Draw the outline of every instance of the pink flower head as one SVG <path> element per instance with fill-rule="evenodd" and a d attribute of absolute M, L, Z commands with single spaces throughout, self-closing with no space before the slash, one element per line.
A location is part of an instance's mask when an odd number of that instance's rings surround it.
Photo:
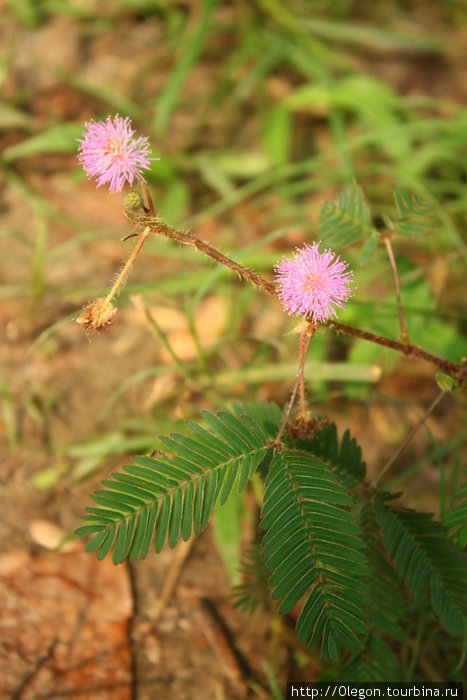
<path fill-rule="evenodd" d="M 319 253 L 319 242 L 312 245 L 305 244 L 301 249 L 297 249 L 292 258 L 285 258 L 275 266 L 275 281 L 279 285 L 278 294 L 283 306 L 290 315 L 295 316 L 305 315 L 315 322 L 326 322 L 332 316 L 336 316 L 335 307 L 342 307 L 351 294 L 350 288 L 352 273 L 347 270 L 347 263 L 329 249 Z"/>
<path fill-rule="evenodd" d="M 95 178 L 98 186 L 108 183 L 111 193 L 120 191 L 127 181 L 130 185 L 135 179 L 145 182 L 141 170 L 150 168 L 150 163 L 153 158 L 149 157 L 150 151 L 150 145 L 147 137 L 133 138 L 134 131 L 129 117 L 123 118 L 117 115 L 112 119 L 108 116 L 106 121 L 91 121 L 86 123 L 86 128 L 82 139 L 78 139 L 80 143 L 78 158 L 89 178 Z"/>

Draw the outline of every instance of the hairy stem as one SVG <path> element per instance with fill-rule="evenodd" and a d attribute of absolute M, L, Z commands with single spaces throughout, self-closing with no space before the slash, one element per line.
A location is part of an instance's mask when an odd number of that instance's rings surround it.
<path fill-rule="evenodd" d="M 236 273 L 239 277 L 248 281 L 268 294 L 277 296 L 277 290 L 273 284 L 258 274 L 226 256 L 193 235 L 175 229 L 156 218 L 148 217 L 143 222 L 153 233 L 169 238 L 185 245 L 190 245 Z M 467 366 L 449 361 L 425 351 L 421 348 L 406 342 L 400 342 L 366 331 L 333 321 L 328 321 L 325 325 L 334 330 L 343 333 L 388 347 L 407 356 L 411 356 L 430 362 L 446 373 L 457 378 L 462 382 L 467 381 Z"/>
<path fill-rule="evenodd" d="M 402 306 L 400 284 L 396 262 L 389 236 L 385 235 L 383 238 L 390 262 L 393 273 L 395 285 L 396 297 L 402 341 L 407 344 L 409 343 L 409 339 L 405 323 Z"/>
<path fill-rule="evenodd" d="M 304 372 L 302 371 L 300 378 L 299 390 L 300 392 L 300 412 L 304 417 L 306 413 L 306 404 L 305 385 Z M 300 347 L 299 362 L 301 362 L 304 354 L 306 354 L 306 350 L 308 347 L 309 339 L 307 343 L 308 331 L 307 327 L 302 330 L 300 338 Z"/>
<path fill-rule="evenodd" d="M 117 291 L 127 276 L 129 270 L 133 264 L 143 245 L 150 233 L 150 229 L 147 227 L 140 235 L 137 243 L 131 254 L 115 282 L 107 295 L 101 304 L 99 313 L 102 314 L 111 302 Z"/>
<path fill-rule="evenodd" d="M 229 268 L 240 277 L 247 280 L 267 293 L 273 295 L 277 294 L 274 285 L 253 271 L 243 266 L 196 237 L 190 233 L 185 233 L 175 229 L 158 219 L 149 219 L 145 221 L 148 226 L 155 234 L 164 236 L 185 245 L 190 245 L 213 259 L 217 262 Z"/>
<path fill-rule="evenodd" d="M 302 333 L 300 343 L 300 360 L 296 380 L 286 412 L 281 424 L 278 432 L 274 440 L 274 444 L 279 444 L 288 422 L 295 402 L 297 393 L 303 377 L 305 363 L 310 342 L 316 329 L 316 325 L 310 322 Z"/>
<path fill-rule="evenodd" d="M 427 361 L 435 365 L 448 374 L 456 377 L 462 381 L 467 381 L 467 366 L 454 363 L 434 355 L 417 346 L 410 344 L 406 344 L 386 338 L 370 332 L 365 331 L 333 321 L 328 321 L 325 325 L 336 331 L 348 334 L 395 350 L 407 356 L 413 356 Z"/>

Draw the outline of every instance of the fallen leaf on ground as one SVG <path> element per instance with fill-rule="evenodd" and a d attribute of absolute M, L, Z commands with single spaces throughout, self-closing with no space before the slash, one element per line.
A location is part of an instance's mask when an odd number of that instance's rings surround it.
<path fill-rule="evenodd" d="M 34 557 L 22 551 L 7 554 L 0 558 L 0 606 L 2 611 L 0 625 L 0 697 L 17 697 L 23 700 L 32 700 L 42 697 L 78 697 L 82 700 L 130 700 L 132 675 L 128 622 L 133 610 L 132 594 L 126 566 L 114 566 L 110 560 L 99 561 L 82 551 L 66 554 L 46 554 Z"/>

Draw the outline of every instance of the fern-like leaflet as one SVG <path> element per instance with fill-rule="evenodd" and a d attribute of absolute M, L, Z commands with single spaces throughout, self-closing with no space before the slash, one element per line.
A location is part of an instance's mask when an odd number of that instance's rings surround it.
<path fill-rule="evenodd" d="M 313 648 L 321 644 L 322 654 L 338 660 L 342 643 L 354 652 L 362 648 L 359 636 L 366 632 L 368 612 L 368 589 L 365 580 L 368 573 L 360 529 L 350 510 L 353 500 L 331 469 L 319 459 L 304 452 L 284 448 L 274 455 L 266 482 L 261 525 L 265 533 L 263 540 L 263 552 L 274 598 L 283 598 L 278 612 L 286 613 L 306 594 L 306 599 L 297 622 L 298 639 Z"/>
<path fill-rule="evenodd" d="M 231 596 L 234 601 L 234 605 L 245 612 L 253 613 L 260 604 L 265 608 L 269 599 L 269 593 L 266 575 L 264 569 L 264 562 L 261 556 L 261 549 L 256 543 L 245 555 L 242 563 L 240 566 L 240 572 L 245 582 L 238 584 L 233 587 Z"/>
<path fill-rule="evenodd" d="M 339 680 L 372 682 L 373 681 L 387 681 L 401 676 L 398 658 L 392 651 L 387 642 L 392 638 L 400 644 L 404 637 L 404 632 L 399 623 L 405 619 L 407 611 L 406 599 L 399 588 L 397 576 L 387 557 L 372 504 L 367 502 L 362 510 L 359 521 L 367 548 L 368 561 L 371 574 L 369 581 L 371 617 L 368 636 L 361 651 L 349 660 L 343 670 Z"/>
<path fill-rule="evenodd" d="M 420 197 L 404 188 L 396 186 L 394 188 L 394 195 L 399 218 L 398 222 L 394 226 L 394 232 L 400 235 L 411 236 L 420 236 L 426 234 L 433 229 L 433 225 L 429 218 L 432 213 L 431 206 L 422 201 Z"/>
<path fill-rule="evenodd" d="M 364 650 L 347 665 L 343 669 L 339 677 L 338 681 L 363 682 L 375 682 L 390 681 L 394 679 L 403 677 L 398 657 L 390 647 L 376 633 L 371 633 L 365 643 Z"/>
<path fill-rule="evenodd" d="M 268 439 L 273 440 L 279 429 L 283 417 L 278 405 L 272 402 L 234 402 L 230 410 L 239 418 L 243 415 L 248 415 L 260 426 L 264 434 Z"/>
<path fill-rule="evenodd" d="M 446 536 L 446 532 L 441 525 L 432 519 L 431 515 L 393 507 L 381 498 L 376 498 L 374 502 L 375 512 L 388 553 L 394 563 L 395 569 L 416 600 L 420 600 L 425 594 L 429 586 L 431 593 L 431 601 L 434 613 L 443 627 L 453 635 L 463 636 L 465 629 L 465 618 L 467 614 L 467 572 L 465 556 Z"/>
<path fill-rule="evenodd" d="M 451 537 L 456 540 L 460 547 L 465 547 L 467 544 L 467 469 L 464 473 L 465 480 L 462 484 L 456 496 L 455 501 L 453 506 L 443 519 L 443 523 L 448 530 Z"/>
<path fill-rule="evenodd" d="M 314 432 L 310 438 L 295 441 L 295 446 L 313 454 L 335 470 L 343 484 L 347 487 L 355 486 L 364 480 L 366 473 L 366 466 L 362 458 L 361 449 L 348 430 L 345 431 L 340 444 L 338 437 L 336 425 L 332 423 L 327 423 Z"/>
<path fill-rule="evenodd" d="M 346 189 L 334 202 L 326 201 L 321 209 L 317 236 L 325 245 L 337 250 L 366 236 L 370 235 L 373 231 L 370 212 L 361 188 L 354 183 L 350 188 Z"/>
<path fill-rule="evenodd" d="M 207 428 L 193 422 L 186 422 L 191 435 L 174 434 L 160 439 L 169 452 L 152 457 L 135 457 L 133 464 L 125 466 L 122 473 L 114 473 L 111 479 L 104 481 L 105 489 L 98 489 L 92 497 L 97 506 L 89 506 L 84 517 L 86 523 L 76 531 L 78 535 L 92 535 L 86 546 L 87 551 L 96 551 L 99 558 L 105 557 L 113 546 L 113 562 L 119 563 L 129 556 L 131 560 L 146 556 L 153 540 L 156 552 L 161 550 L 167 540 L 172 548 L 181 536 L 186 541 L 192 533 L 197 534 L 207 525 L 215 504 L 225 502 L 234 488 L 242 491 L 254 473 L 271 451 L 268 438 L 255 420 L 247 415 L 236 416 L 233 412 L 224 411 L 217 414 L 203 413 Z"/>

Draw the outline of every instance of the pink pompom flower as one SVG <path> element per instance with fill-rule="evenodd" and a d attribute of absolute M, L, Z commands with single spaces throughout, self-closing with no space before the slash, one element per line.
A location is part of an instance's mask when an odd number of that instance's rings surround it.
<path fill-rule="evenodd" d="M 105 121 L 91 121 L 86 123 L 86 129 L 80 142 L 78 158 L 89 178 L 95 178 L 98 186 L 109 183 L 110 193 L 121 191 L 126 181 L 131 185 L 135 179 L 140 181 L 145 182 L 142 170 L 149 169 L 151 160 L 158 160 L 150 157 L 150 145 L 147 137 L 134 137 L 134 131 L 129 117 L 123 118 L 117 115 L 112 119 L 109 115 Z"/>
<path fill-rule="evenodd" d="M 306 244 L 301 248 L 297 248 L 292 258 L 285 258 L 275 265 L 275 281 L 278 286 L 278 296 L 283 306 L 290 315 L 295 316 L 304 315 L 315 323 L 328 321 L 332 316 L 336 316 L 336 307 L 342 307 L 351 295 L 351 282 L 352 274 L 348 269 L 347 263 L 339 258 L 335 253 L 329 250 L 319 253 L 319 242 L 312 245 Z"/>

